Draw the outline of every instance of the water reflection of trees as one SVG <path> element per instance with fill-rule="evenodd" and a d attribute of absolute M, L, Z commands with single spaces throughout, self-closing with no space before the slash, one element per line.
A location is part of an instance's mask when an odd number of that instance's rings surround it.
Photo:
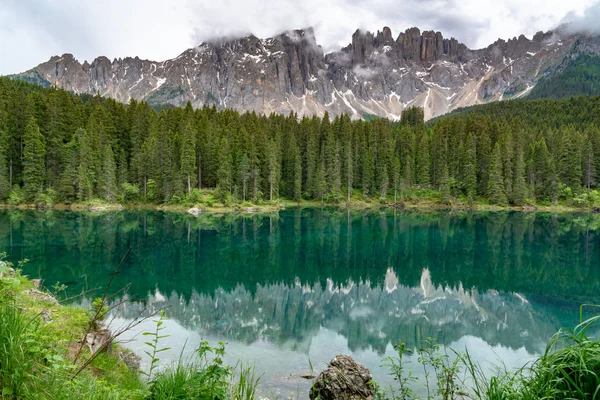
<path fill-rule="evenodd" d="M 587 300 L 596 298 L 599 289 L 600 217 L 589 214 L 567 214 L 563 215 L 510 213 L 446 213 L 376 212 L 348 213 L 337 210 L 295 210 L 267 216 L 203 215 L 199 217 L 159 212 L 127 212 L 98 214 L 51 211 L 46 212 L 14 211 L 0 213 L 0 247 L 7 250 L 11 259 L 30 258 L 27 272 L 45 277 L 47 282 L 58 281 L 69 284 L 72 292 L 79 292 L 85 283 L 81 276 L 86 276 L 88 284 L 102 286 L 129 245 L 132 250 L 115 285 L 132 282 L 131 294 L 143 296 L 157 285 L 162 292 L 176 291 L 188 299 L 194 289 L 200 293 L 211 293 L 220 287 L 230 292 L 241 282 L 251 289 L 257 283 L 292 282 L 297 278 L 304 283 L 325 285 L 328 278 L 337 283 L 369 280 L 372 284 L 381 283 L 387 269 L 392 267 L 402 284 L 413 287 L 419 283 L 422 269 L 429 268 L 434 283 L 454 287 L 461 283 L 464 287 L 559 296 Z"/>
<path fill-rule="evenodd" d="M 47 287 L 58 281 L 69 285 L 70 295 L 105 283 L 129 245 L 133 248 L 113 285 L 114 290 L 131 283 L 130 295 L 146 304 L 150 292 L 172 293 L 168 298 L 174 316 L 191 328 L 245 341 L 261 338 L 305 347 L 313 332 L 323 325 L 344 335 L 353 347 L 369 346 L 382 350 L 392 337 L 415 343 L 422 337 L 433 336 L 447 342 L 475 332 L 489 343 L 516 347 L 525 343 L 530 351 L 575 314 L 576 301 L 595 301 L 600 288 L 600 217 L 589 214 L 457 213 L 370 212 L 350 213 L 333 209 L 315 210 L 293 209 L 276 215 L 203 215 L 199 217 L 161 212 L 126 212 L 99 214 L 52 211 L 45 212 L 23 211 L 0 212 L 0 246 L 8 252 L 10 260 L 30 259 L 25 272 L 45 278 Z M 511 293 L 524 293 L 532 304 Z"/>

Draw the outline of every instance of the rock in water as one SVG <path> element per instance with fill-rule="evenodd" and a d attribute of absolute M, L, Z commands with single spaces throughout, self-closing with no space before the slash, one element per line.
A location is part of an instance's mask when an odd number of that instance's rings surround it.
<path fill-rule="evenodd" d="M 194 208 L 190 208 L 187 212 L 192 215 L 196 216 L 200 215 L 203 211 L 202 209 L 197 207 L 192 207 Z"/>
<path fill-rule="evenodd" d="M 336 355 L 330 362 L 328 367 L 318 375 L 314 384 L 310 391 L 310 399 L 329 400 L 349 400 L 370 399 L 374 398 L 371 386 L 372 376 L 369 370 L 363 365 L 358 363 L 350 357 L 345 355 Z"/>

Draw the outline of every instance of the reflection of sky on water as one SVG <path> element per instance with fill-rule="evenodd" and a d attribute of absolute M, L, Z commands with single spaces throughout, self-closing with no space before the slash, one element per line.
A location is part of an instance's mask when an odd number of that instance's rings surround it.
<path fill-rule="evenodd" d="M 307 353 L 291 349 L 285 345 L 278 345 L 262 340 L 247 344 L 236 341 L 227 341 L 225 362 L 234 366 L 239 360 L 248 365 L 255 365 L 258 375 L 262 374 L 260 390 L 263 395 L 292 396 L 296 398 L 304 398 L 310 388 L 310 381 L 304 379 L 299 376 L 310 372 L 309 359 L 315 371 L 321 371 L 336 354 L 344 354 L 349 355 L 369 368 L 376 380 L 384 387 L 395 386 L 393 379 L 389 375 L 389 370 L 381 364 L 383 358 L 396 355 L 392 345 L 388 344 L 385 349 L 385 353 L 381 355 L 371 349 L 352 351 L 348 346 L 348 341 L 344 336 L 325 328 L 320 328 L 309 344 Z M 470 335 L 466 335 L 448 346 L 455 349 L 468 349 L 475 361 L 491 368 L 493 363 L 502 363 L 509 369 L 518 369 L 534 357 L 523 348 L 512 349 L 499 345 L 493 347 L 481 339 Z M 162 365 L 178 360 L 182 354 L 184 359 L 191 357 L 201 340 L 208 340 L 212 345 L 226 338 L 202 336 L 198 333 L 185 328 L 175 320 L 165 321 L 165 330 L 160 333 L 170 336 L 161 341 L 161 347 L 171 347 L 160 355 Z M 141 355 L 145 349 L 141 333 L 154 330 L 155 326 L 152 322 L 146 321 L 122 336 L 120 340 L 124 341 L 124 345 Z M 407 356 L 409 363 L 407 370 L 423 381 L 423 368 L 416 363 L 417 355 Z M 113 323 L 117 326 L 129 321 L 118 317 Z M 149 363 L 148 357 L 143 357 L 142 368 L 147 370 Z M 186 342 L 186 347 L 182 353 L 182 344 Z"/>
<path fill-rule="evenodd" d="M 233 365 L 239 361 L 255 365 L 260 374 L 264 373 L 261 386 L 263 391 L 285 396 L 298 392 L 306 394 L 311 383 L 298 376 L 309 372 L 309 359 L 316 371 L 321 371 L 335 354 L 348 354 L 368 367 L 379 382 L 386 387 L 395 383 L 382 363 L 383 358 L 396 355 L 392 345 L 401 340 L 414 347 L 430 336 L 456 350 L 468 350 L 475 360 L 483 365 L 504 364 L 508 369 L 519 368 L 543 350 L 548 337 L 554 333 L 559 322 L 553 313 L 544 307 L 535 307 L 521 294 L 506 294 L 491 290 L 482 293 L 461 288 L 452 289 L 433 286 L 428 269 L 423 270 L 419 287 L 411 288 L 400 285 L 394 273 L 390 268 L 382 285 L 372 286 L 366 283 L 335 285 L 330 281 L 326 288 L 297 284 L 260 286 L 253 295 L 241 288 L 230 292 L 218 291 L 213 295 L 193 294 L 188 302 L 176 294 L 166 296 L 157 291 L 149 296 L 145 303 L 151 310 L 166 307 L 171 318 L 166 324 L 165 334 L 169 335 L 160 346 L 172 348 L 160 356 L 164 362 L 176 361 L 180 356 L 183 344 L 187 341 L 184 358 L 189 357 L 203 338 L 214 344 L 220 340 L 227 343 L 227 361 Z M 122 337 L 126 346 L 141 354 L 144 348 L 141 332 L 154 330 L 154 323 L 147 321 Z M 142 302 L 129 305 L 115 322 L 116 326 L 123 324 L 143 307 Z M 408 368 L 422 381 L 423 369 L 414 362 Z M 416 361 L 417 354 L 407 358 Z M 148 360 L 144 359 L 143 367 L 147 367 Z"/>

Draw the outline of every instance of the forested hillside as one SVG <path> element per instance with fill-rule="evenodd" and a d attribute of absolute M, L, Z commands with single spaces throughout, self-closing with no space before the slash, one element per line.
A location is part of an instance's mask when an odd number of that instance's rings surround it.
<path fill-rule="evenodd" d="M 589 205 L 598 201 L 597 182 L 600 171 L 600 98 L 582 97 L 569 100 L 508 101 L 464 110 L 425 125 L 421 109 L 407 109 L 400 124 L 378 119 L 371 121 L 352 121 L 346 116 L 331 120 L 328 116 L 298 119 L 294 114 L 287 117 L 278 115 L 265 116 L 206 108 L 195 110 L 190 106 L 156 111 L 146 104 L 133 101 L 128 105 L 100 97 L 80 97 L 62 90 L 49 89 L 0 77 L 0 200 L 15 203 L 44 203 L 84 201 L 99 198 L 110 202 L 123 201 L 164 203 L 197 202 L 201 198 L 198 189 L 214 189 L 215 199 L 224 204 L 270 201 L 282 198 L 298 201 L 308 199 L 334 203 L 346 201 L 347 197 L 374 198 L 387 202 L 399 202 L 414 189 L 433 189 L 441 202 L 488 202 L 501 205 L 572 200 L 575 205 Z"/>
<path fill-rule="evenodd" d="M 585 53 L 580 55 L 574 60 L 570 60 L 566 59 L 567 65 L 561 70 L 541 80 L 532 90 L 529 96 L 530 99 L 547 98 L 552 98 L 556 99 L 573 97 L 574 96 L 589 95 L 596 96 L 600 95 L 600 56 Z"/>

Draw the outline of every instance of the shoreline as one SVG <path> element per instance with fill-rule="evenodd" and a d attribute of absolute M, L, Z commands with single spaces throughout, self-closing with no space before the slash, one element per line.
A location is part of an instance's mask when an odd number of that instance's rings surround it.
<path fill-rule="evenodd" d="M 528 213 L 542 212 L 563 213 L 600 213 L 600 207 L 575 207 L 561 204 L 553 205 L 521 206 L 502 206 L 478 203 L 471 205 L 461 202 L 446 204 L 429 201 L 407 202 L 397 204 L 387 203 L 368 202 L 363 200 L 351 202 L 349 206 L 344 202 L 336 203 L 323 203 L 316 201 L 310 201 L 296 202 L 283 199 L 280 203 L 260 205 L 214 206 L 195 205 L 189 206 L 180 205 L 145 203 L 122 204 L 116 203 L 79 203 L 69 204 L 59 203 L 48 205 L 0 203 L 0 210 L 37 210 L 42 211 L 46 210 L 69 211 L 107 212 L 136 210 L 141 211 L 160 211 L 184 213 L 198 216 L 204 214 L 272 214 L 288 208 L 326 208 L 355 211 L 368 210 L 374 211 L 379 210 L 385 210 L 436 211 L 453 211 L 496 212 L 508 211 Z"/>

